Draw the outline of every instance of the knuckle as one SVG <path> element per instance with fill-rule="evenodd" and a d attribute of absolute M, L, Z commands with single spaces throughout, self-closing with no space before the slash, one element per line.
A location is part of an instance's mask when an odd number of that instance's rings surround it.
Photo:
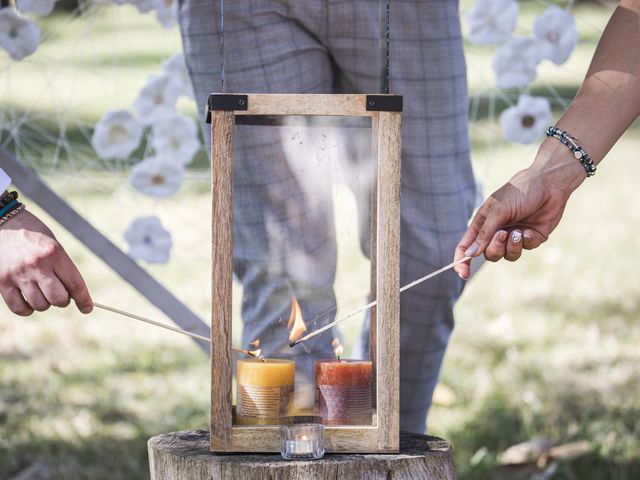
<path fill-rule="evenodd" d="M 28 316 L 32 314 L 34 310 L 25 305 L 10 305 L 10 310 L 17 315 L 22 316 Z"/>
<path fill-rule="evenodd" d="M 63 293 L 65 294 L 59 293 L 55 295 L 51 298 L 51 304 L 58 307 L 65 307 L 70 303 L 70 299 L 68 295 L 69 294 Z"/>
<path fill-rule="evenodd" d="M 502 257 L 502 256 L 494 254 L 485 254 L 485 258 L 487 261 L 495 263 L 495 262 L 499 261 Z"/>
<path fill-rule="evenodd" d="M 520 258 L 521 254 L 519 253 L 515 254 L 510 254 L 505 256 L 505 259 L 510 262 L 514 262 L 518 260 Z"/>
<path fill-rule="evenodd" d="M 49 302 L 37 301 L 32 303 L 31 306 L 32 308 L 37 311 L 42 312 L 46 311 L 50 306 Z"/>

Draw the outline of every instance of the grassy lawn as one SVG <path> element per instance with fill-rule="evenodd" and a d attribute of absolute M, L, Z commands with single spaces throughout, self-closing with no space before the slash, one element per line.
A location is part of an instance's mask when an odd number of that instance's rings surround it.
<path fill-rule="evenodd" d="M 429 421 L 429 431 L 454 442 L 458 474 L 463 479 L 511 478 L 496 470 L 501 451 L 516 443 L 543 436 L 558 444 L 580 440 L 591 442 L 591 453 L 559 464 L 553 479 L 640 479 L 640 321 L 640 281 L 636 249 L 640 220 L 635 186 L 630 180 L 640 146 L 640 133 L 636 127 L 620 141 L 593 179 L 588 180 L 572 198 L 564 219 L 548 243 L 516 263 L 486 264 L 470 282 L 457 306 L 457 324 L 442 371 L 442 380 Z M 0 306 L 0 479 L 9 478 L 35 464 L 55 479 L 138 479 L 147 477 L 146 440 L 154 434 L 181 429 L 207 428 L 209 417 L 209 367 L 207 358 L 188 339 L 101 312 L 83 316 L 69 308 L 21 319 Z M 50 40 L 42 56 L 11 69 L 0 110 L 46 115 L 64 111 L 74 149 L 81 153 L 79 163 L 87 161 L 86 128 L 97 120 L 106 107 L 128 107 L 147 74 L 159 69 L 160 62 L 180 48 L 178 33 L 156 27 L 153 19 L 125 7 L 92 11 L 87 21 L 69 21 L 59 15 L 47 20 Z M 203 318 L 207 318 L 210 304 L 209 253 L 209 194 L 205 170 L 195 169 L 172 205 L 159 205 L 132 193 L 126 184 L 126 176 L 111 164 L 77 171 L 63 155 L 58 165 L 49 164 L 46 177 L 58 191 L 66 190 L 72 204 L 121 247 L 123 231 L 134 216 L 156 212 L 175 235 L 172 263 L 148 269 Z M 508 145 L 499 141 L 500 132 L 492 118 L 509 103 L 490 90 L 490 50 L 468 47 L 468 58 L 473 116 L 472 133 L 474 167 L 488 194 L 532 160 L 536 148 Z M 44 214 L 85 276 L 95 300 L 162 320 L 161 314 Z M 582 5 L 576 11 L 583 34 L 581 42 L 569 63 L 561 68 L 545 65 L 532 91 L 547 94 L 551 84 L 561 97 L 571 98 L 584 73 L 599 30 L 606 21 L 608 10 Z M 532 11 L 541 9 L 537 2 L 523 3 L 522 28 L 530 27 Z M 339 270 L 345 272 L 362 263 L 353 256 L 340 257 Z M 506 92 L 506 99 L 517 99 L 516 92 Z M 354 299 L 345 293 L 339 303 Z"/>

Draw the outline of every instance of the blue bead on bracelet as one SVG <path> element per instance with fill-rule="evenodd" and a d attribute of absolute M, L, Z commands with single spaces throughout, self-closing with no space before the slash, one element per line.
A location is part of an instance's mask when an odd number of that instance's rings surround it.
<path fill-rule="evenodd" d="M 0 209 L 0 217 L 1 217 L 10 212 L 19 206 L 21 204 L 15 199 Z"/>

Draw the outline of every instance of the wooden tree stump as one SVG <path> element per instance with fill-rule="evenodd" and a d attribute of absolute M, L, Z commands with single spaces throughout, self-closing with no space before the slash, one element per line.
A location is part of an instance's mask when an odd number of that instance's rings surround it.
<path fill-rule="evenodd" d="M 176 432 L 158 435 L 149 440 L 148 446 L 151 480 L 200 480 L 304 480 L 334 478 L 343 479 L 393 480 L 416 479 L 455 479 L 451 444 L 439 438 L 423 435 L 401 432 L 400 439 L 400 454 L 326 454 L 323 459 L 311 461 L 285 461 L 277 454 L 214 454 L 209 451 L 210 436 L 208 431 L 197 430 Z"/>

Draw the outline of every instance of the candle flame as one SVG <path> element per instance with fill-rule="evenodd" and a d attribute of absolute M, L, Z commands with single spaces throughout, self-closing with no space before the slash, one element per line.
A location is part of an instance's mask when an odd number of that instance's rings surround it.
<path fill-rule="evenodd" d="M 292 298 L 292 304 L 291 311 L 287 327 L 290 331 L 289 340 L 290 342 L 294 342 L 300 338 L 308 330 L 302 318 L 302 313 L 299 304 L 297 300 L 294 295 Z"/>
<path fill-rule="evenodd" d="M 254 357 L 259 359 L 263 359 L 261 352 L 261 349 L 255 349 L 257 350 L 253 350 L 249 351 L 249 354 Z"/>
<path fill-rule="evenodd" d="M 258 348 L 260 345 L 260 339 L 257 339 L 252 342 L 250 342 L 248 346 L 253 347 L 253 350 L 247 350 L 247 354 L 255 358 L 257 358 L 264 361 L 260 348 Z"/>
<path fill-rule="evenodd" d="M 334 338 L 331 343 L 335 354 L 338 359 L 339 360 L 341 359 L 340 358 L 343 354 L 344 349 L 340 342 L 337 338 Z"/>

